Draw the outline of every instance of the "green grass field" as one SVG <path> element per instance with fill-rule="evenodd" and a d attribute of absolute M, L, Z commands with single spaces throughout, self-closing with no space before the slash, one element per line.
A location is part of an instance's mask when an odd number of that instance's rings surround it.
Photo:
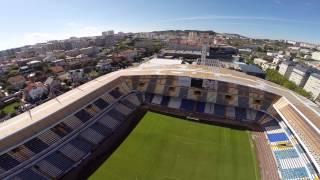
<path fill-rule="evenodd" d="M 129 136 L 111 156 L 89 179 L 92 180 L 98 179 L 121 180 L 230 180 L 254 180 L 259 178 L 253 146 L 248 132 L 239 130 L 187 121 L 172 117 L 150 112 L 148 112 Z"/>

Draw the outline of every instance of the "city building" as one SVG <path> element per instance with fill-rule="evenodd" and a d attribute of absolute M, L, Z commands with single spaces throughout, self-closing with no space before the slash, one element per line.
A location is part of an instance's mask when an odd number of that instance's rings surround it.
<path fill-rule="evenodd" d="M 265 72 L 255 65 L 239 64 L 240 71 L 246 73 L 246 74 L 262 78 L 264 79 L 266 75 Z"/>
<path fill-rule="evenodd" d="M 233 56 L 238 54 L 238 50 L 235 48 L 230 46 L 218 45 L 219 46 L 214 46 L 209 48 L 209 57 L 207 58 L 216 59 L 229 59 L 229 60 L 233 59 Z"/>
<path fill-rule="evenodd" d="M 3 74 L 8 72 L 10 67 L 9 66 L 4 64 L 0 64 L 0 74 Z"/>
<path fill-rule="evenodd" d="M 69 75 L 69 80 L 71 80 L 71 82 L 76 83 L 80 83 L 84 81 L 85 79 L 85 74 L 83 69 L 77 69 L 75 70 L 70 70 L 68 71 Z"/>
<path fill-rule="evenodd" d="M 36 60 L 34 60 L 27 63 L 27 64 L 30 68 L 34 68 L 38 67 L 42 65 L 42 61 Z"/>
<path fill-rule="evenodd" d="M 268 62 L 268 63 L 261 64 L 263 65 L 261 66 L 264 71 L 266 71 L 268 69 L 276 70 L 277 68 L 277 64 L 272 63 Z"/>
<path fill-rule="evenodd" d="M 313 52 L 312 54 L 312 58 L 313 60 L 320 61 L 320 52 L 316 51 L 318 52 Z"/>
<path fill-rule="evenodd" d="M 28 66 L 22 66 L 19 68 L 19 72 L 22 74 L 26 74 L 31 72 L 33 70 Z"/>
<path fill-rule="evenodd" d="M 79 55 L 75 57 L 67 57 L 65 60 L 67 66 L 72 66 L 83 65 L 87 63 L 91 60 L 87 55 L 79 54 L 81 55 Z"/>
<path fill-rule="evenodd" d="M 313 99 L 315 99 L 319 98 L 320 94 L 320 74 L 316 73 L 312 73 L 308 79 L 304 87 L 303 87 L 307 92 L 311 92 Z"/>
<path fill-rule="evenodd" d="M 65 59 L 57 59 L 59 60 L 55 60 L 49 63 L 52 65 L 55 66 L 65 66 L 66 64 L 66 63 Z"/>
<path fill-rule="evenodd" d="M 68 56 L 73 57 L 77 56 L 81 54 L 80 50 L 76 48 L 77 49 L 73 49 L 65 52 L 65 55 Z"/>
<path fill-rule="evenodd" d="M 304 86 L 306 82 L 310 75 L 310 69 L 309 67 L 305 67 L 301 65 L 298 65 L 294 67 L 292 73 L 290 75 L 289 80 L 295 83 L 297 86 L 302 87 Z"/>
<path fill-rule="evenodd" d="M 295 67 L 295 63 L 291 61 L 286 61 L 282 62 L 279 66 L 279 73 L 288 79 L 289 79 L 290 76 L 292 72 L 294 67 Z"/>
<path fill-rule="evenodd" d="M 48 90 L 47 88 L 44 84 L 40 82 L 35 82 L 37 83 L 30 83 L 24 88 L 23 92 L 23 96 L 25 101 L 33 103 L 40 100 L 41 99 L 46 98 L 44 97 L 48 94 Z"/>
<path fill-rule="evenodd" d="M 255 58 L 254 61 L 254 63 L 261 67 L 262 67 L 263 63 L 264 64 L 270 63 L 268 61 L 261 58 Z"/>
<path fill-rule="evenodd" d="M 97 63 L 96 68 L 98 71 L 104 71 L 102 72 L 106 71 L 110 71 L 112 67 L 111 65 L 112 61 L 112 59 L 104 59 L 102 60 L 101 60 Z"/>
<path fill-rule="evenodd" d="M 45 87 L 46 85 L 48 90 L 49 90 L 49 94 L 50 92 L 53 96 L 54 95 L 61 93 L 59 92 L 61 88 L 61 84 L 60 80 L 55 78 L 56 77 L 48 77 L 44 83 Z"/>
<path fill-rule="evenodd" d="M 113 36 L 114 35 L 114 31 L 113 30 L 110 30 L 102 32 L 102 36 Z"/>
<path fill-rule="evenodd" d="M 94 54 L 99 51 L 98 50 L 96 47 L 92 46 L 90 47 L 82 48 L 79 50 L 81 54 L 88 55 L 89 56 Z"/>
<path fill-rule="evenodd" d="M 52 66 L 54 67 L 50 67 L 50 69 L 53 74 L 58 76 L 65 72 L 63 67 L 61 66 Z"/>
<path fill-rule="evenodd" d="M 138 53 L 136 49 L 133 50 L 129 49 L 127 50 L 122 51 L 117 55 L 124 57 L 125 57 L 125 59 L 132 62 L 137 55 Z"/>

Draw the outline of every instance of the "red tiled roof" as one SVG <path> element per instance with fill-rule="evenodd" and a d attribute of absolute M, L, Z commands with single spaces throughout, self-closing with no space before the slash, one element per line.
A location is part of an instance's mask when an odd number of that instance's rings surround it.
<path fill-rule="evenodd" d="M 22 75 L 18 75 L 16 76 L 10 77 L 8 80 L 9 83 L 13 84 L 17 82 L 24 81 L 25 81 L 25 79 Z"/>
<path fill-rule="evenodd" d="M 46 87 L 43 83 L 39 82 L 35 82 L 37 83 L 29 83 L 24 89 L 24 90 L 29 92 L 31 90 L 38 87 L 42 87 L 46 88 Z"/>
<path fill-rule="evenodd" d="M 50 69 L 53 73 L 57 74 L 58 73 L 64 72 L 64 68 L 60 66 L 53 66 L 55 67 L 51 67 Z"/>

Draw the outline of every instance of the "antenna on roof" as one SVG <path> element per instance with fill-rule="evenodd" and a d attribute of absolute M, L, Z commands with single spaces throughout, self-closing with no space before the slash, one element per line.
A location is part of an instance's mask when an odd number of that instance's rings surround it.
<path fill-rule="evenodd" d="M 32 121 L 32 116 L 31 111 L 32 110 L 28 109 L 28 113 Z"/>
<path fill-rule="evenodd" d="M 201 65 L 205 65 L 206 63 L 207 50 L 208 44 L 206 43 L 204 43 L 202 47 L 201 58 L 201 62 L 200 63 Z"/>
<path fill-rule="evenodd" d="M 56 91 L 60 93 L 64 93 L 58 89 L 54 88 L 53 86 L 49 85 L 49 92 L 50 90 L 49 94 L 50 92 L 49 97 L 55 98 L 54 99 L 60 104 L 62 104 L 57 97 L 56 92 Z"/>

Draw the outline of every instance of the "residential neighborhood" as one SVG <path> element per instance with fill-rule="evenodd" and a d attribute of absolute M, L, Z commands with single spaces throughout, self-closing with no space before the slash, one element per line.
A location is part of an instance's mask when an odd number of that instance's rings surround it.
<path fill-rule="evenodd" d="M 135 33 L 116 33 L 111 30 L 94 37 L 74 37 L 64 40 L 51 41 L 23 47 L 1 51 L 0 56 L 1 90 L 2 118 L 7 118 L 25 111 L 93 79 L 107 73 L 148 61 L 147 57 L 152 56 L 170 60 L 180 59 L 182 63 L 221 67 L 236 70 L 272 81 L 292 90 L 318 103 L 320 99 L 319 92 L 320 47 L 312 44 L 282 40 L 254 39 L 235 34 L 219 33 L 212 31 L 162 31 Z M 15 109 L 9 112 L 3 112 L 4 108 L 15 104 Z"/>

